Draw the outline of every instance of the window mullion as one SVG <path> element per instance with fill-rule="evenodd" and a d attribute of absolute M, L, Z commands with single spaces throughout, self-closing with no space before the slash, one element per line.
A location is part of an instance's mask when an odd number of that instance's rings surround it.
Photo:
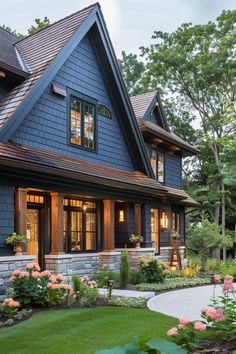
<path fill-rule="evenodd" d="M 81 146 L 84 147 L 84 103 L 85 102 L 81 101 Z"/>

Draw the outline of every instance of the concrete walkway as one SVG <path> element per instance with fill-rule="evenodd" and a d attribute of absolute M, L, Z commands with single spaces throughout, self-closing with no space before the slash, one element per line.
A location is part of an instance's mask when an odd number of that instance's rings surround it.
<path fill-rule="evenodd" d="M 210 304 L 210 300 L 213 295 L 213 284 L 208 286 L 204 286 L 191 288 L 172 291 L 161 294 L 149 299 L 147 305 L 150 310 L 168 315 L 179 318 L 187 318 L 191 320 L 197 320 L 201 318 L 200 315 L 201 308 L 206 307 Z M 220 286 L 216 286 L 215 296 L 222 295 L 222 289 Z"/>
<path fill-rule="evenodd" d="M 150 299 L 151 298 L 155 296 L 155 292 L 139 291 L 127 290 L 113 289 L 112 291 L 112 295 L 120 297 L 138 298 Z M 108 290 L 103 288 L 99 288 L 99 293 L 102 295 L 107 295 Z"/>

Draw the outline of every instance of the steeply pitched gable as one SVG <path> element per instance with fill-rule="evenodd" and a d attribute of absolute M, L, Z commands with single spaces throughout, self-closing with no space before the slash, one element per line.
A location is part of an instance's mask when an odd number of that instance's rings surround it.
<path fill-rule="evenodd" d="M 16 88 L 8 95 L 0 101 L 0 141 L 8 141 L 13 134 L 58 72 L 73 51 L 88 31 L 93 38 L 93 41 L 96 52 L 101 59 L 100 65 L 102 69 L 106 74 L 106 79 L 119 112 L 120 113 L 121 123 L 130 151 L 135 162 L 135 168 L 153 177 L 153 175 L 143 140 L 138 128 L 122 77 L 119 68 L 99 5 L 95 4 L 68 17 L 60 21 L 17 43 L 16 45 L 23 58 L 28 69 L 31 73 L 30 77 L 21 85 Z"/>

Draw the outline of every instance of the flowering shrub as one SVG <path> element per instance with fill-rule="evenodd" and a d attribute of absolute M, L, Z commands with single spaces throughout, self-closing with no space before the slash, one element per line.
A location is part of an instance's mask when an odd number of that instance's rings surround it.
<path fill-rule="evenodd" d="M 90 278 L 86 276 L 82 276 L 81 278 L 80 276 L 80 284 L 79 297 L 79 301 L 82 306 L 89 306 L 95 303 L 98 297 L 98 292 L 97 285 L 96 281 L 88 279 Z"/>
<path fill-rule="evenodd" d="M 3 302 L 2 306 L 2 310 L 3 316 L 8 318 L 12 318 L 16 316 L 19 308 L 20 307 L 20 303 L 17 301 L 15 301 L 11 298 L 6 298 Z"/>
<path fill-rule="evenodd" d="M 53 275 L 47 270 L 40 272 L 40 266 L 36 263 L 30 263 L 26 265 L 26 271 L 14 270 L 10 279 L 13 286 L 14 295 L 14 299 L 20 302 L 21 305 L 27 307 L 35 305 L 53 305 L 60 304 L 65 301 L 66 297 L 71 290 L 71 286 L 67 284 L 63 284 L 64 276 L 60 274 L 56 275 Z"/>
<path fill-rule="evenodd" d="M 181 270 L 180 273 L 181 276 L 189 278 L 192 278 L 197 276 L 201 268 L 201 266 L 197 265 L 195 265 L 190 261 L 187 267 Z"/>
<path fill-rule="evenodd" d="M 145 291 L 155 291 L 155 292 L 173 289 L 183 288 L 187 287 L 191 287 L 199 285 L 211 284 L 211 280 L 208 278 L 198 278 L 200 277 L 192 278 L 188 278 L 179 277 L 175 278 L 166 278 L 164 282 L 165 283 L 155 283 L 151 284 L 143 283 L 137 285 L 138 290 Z"/>
<path fill-rule="evenodd" d="M 139 269 L 140 273 L 144 276 L 145 282 L 150 283 L 158 282 L 161 283 L 163 282 L 166 276 L 170 271 L 168 265 L 162 262 L 155 257 L 148 255 L 139 258 Z"/>
<path fill-rule="evenodd" d="M 215 339 L 219 338 L 223 341 L 227 341 L 232 349 L 236 349 L 236 340 L 235 336 L 236 330 L 236 303 L 235 292 L 233 282 L 233 277 L 229 275 L 225 276 L 223 284 L 220 284 L 220 275 L 214 275 L 213 279 L 216 284 L 215 286 L 222 286 L 223 295 L 216 298 L 213 296 L 211 303 L 211 308 L 205 308 L 201 309 L 201 313 L 202 321 L 191 322 L 187 319 L 180 319 L 178 327 L 171 328 L 167 333 L 168 336 L 172 336 L 177 344 L 178 344 L 189 349 L 194 349 L 198 347 L 198 342 L 196 338 L 196 331 L 205 331 L 207 326 L 210 325 L 215 330 L 211 334 Z"/>
<path fill-rule="evenodd" d="M 222 284 L 220 282 L 220 275 L 214 275 L 213 279 L 217 285 L 222 287 L 223 295 L 216 298 L 214 296 L 211 302 L 211 309 L 203 308 L 201 311 L 201 315 L 204 321 L 207 325 L 210 324 L 215 330 L 215 335 L 223 340 L 229 341 L 231 345 L 233 344 L 235 350 L 236 344 L 235 334 L 236 332 L 236 300 L 234 287 L 233 282 L 233 277 L 229 275 L 226 275 Z"/>
<path fill-rule="evenodd" d="M 197 332 L 205 331 L 206 329 L 206 325 L 200 321 L 191 322 L 190 320 L 185 318 L 180 318 L 179 321 L 178 327 L 174 327 L 168 330 L 167 333 L 168 336 L 173 337 L 176 344 L 180 345 L 183 347 L 191 350 L 197 348 L 198 346 L 197 336 Z"/>

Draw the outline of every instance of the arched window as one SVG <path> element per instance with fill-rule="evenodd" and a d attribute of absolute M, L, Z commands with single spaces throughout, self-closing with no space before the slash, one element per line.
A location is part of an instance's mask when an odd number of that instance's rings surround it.
<path fill-rule="evenodd" d="M 111 113 L 105 105 L 99 105 L 98 110 L 98 114 L 102 115 L 106 117 L 111 118 Z"/>

